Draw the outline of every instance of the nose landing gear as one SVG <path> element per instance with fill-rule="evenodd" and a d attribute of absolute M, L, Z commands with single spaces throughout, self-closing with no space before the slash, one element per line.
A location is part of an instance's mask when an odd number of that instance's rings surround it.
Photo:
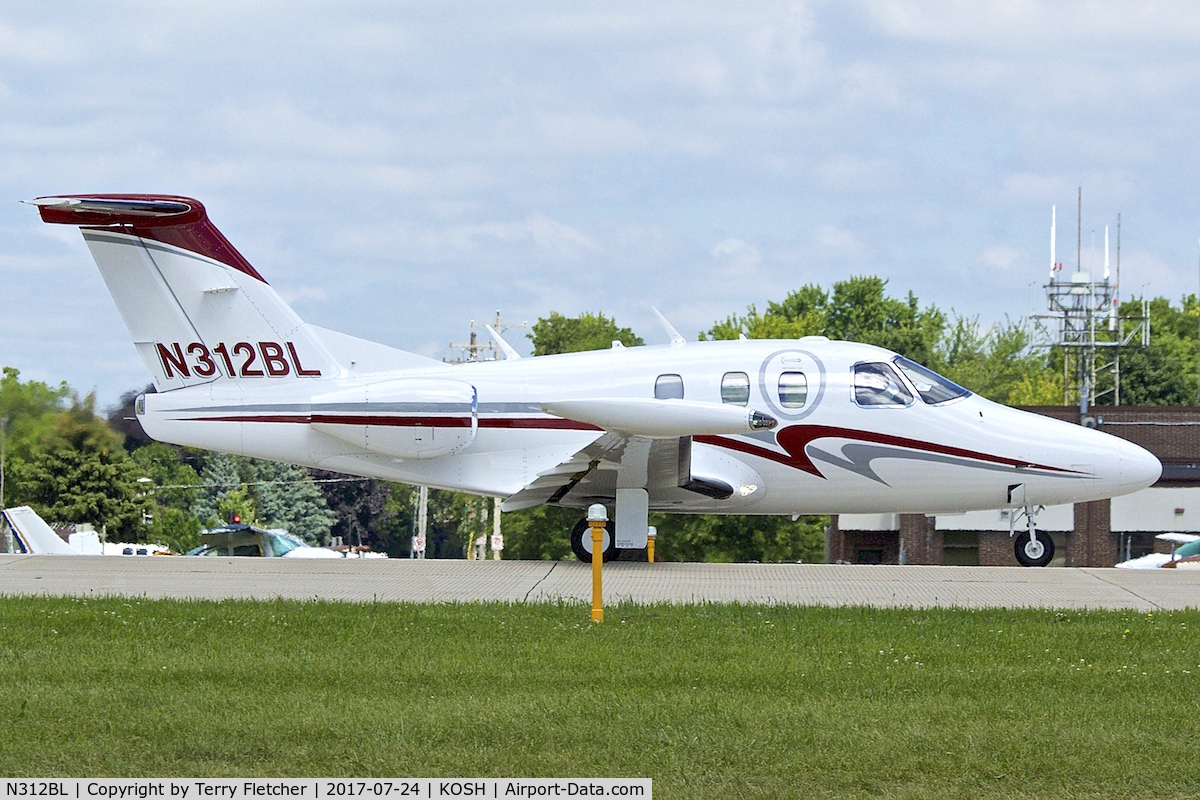
<path fill-rule="evenodd" d="M 1014 554 L 1018 562 L 1024 567 L 1043 567 L 1048 565 L 1054 557 L 1055 551 L 1055 546 L 1051 537 L 1044 533 L 1039 536 L 1036 530 L 1035 517 L 1040 508 L 1034 509 L 1026 506 L 1023 510 L 1012 509 L 1010 513 L 1010 536 L 1015 533 L 1016 518 L 1020 512 L 1025 515 L 1027 526 L 1027 530 L 1016 537 L 1014 544 Z"/>
<path fill-rule="evenodd" d="M 1029 531 L 1025 532 L 1018 536 L 1014 544 L 1014 552 L 1018 561 L 1022 566 L 1031 567 L 1045 567 L 1054 558 L 1055 548 L 1053 540 L 1045 533 L 1039 537 L 1031 528 Z"/>

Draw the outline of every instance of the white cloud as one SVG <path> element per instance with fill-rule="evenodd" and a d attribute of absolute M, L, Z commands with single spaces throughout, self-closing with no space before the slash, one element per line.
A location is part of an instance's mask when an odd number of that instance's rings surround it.
<path fill-rule="evenodd" d="M 950 0 L 868 0 L 865 4 L 872 21 L 888 35 L 918 40 L 991 49 L 1036 50 L 1051 44 L 1061 49 L 1074 42 L 1091 46 L 1103 42 L 1121 45 L 1144 43 L 1193 42 L 1200 36 L 1200 9 L 1190 4 L 1166 1 L 1139 3 L 1136 8 L 1118 0 L 1094 0 L 1083 5 L 1042 0 L 989 0 L 967 4 Z"/>
<path fill-rule="evenodd" d="M 1016 267 L 1028 267 L 1028 254 L 1020 249 L 1005 245 L 994 245 L 983 250 L 979 258 L 981 264 L 985 269 L 1003 272 L 1010 272 Z"/>
<path fill-rule="evenodd" d="M 734 238 L 729 238 L 715 244 L 711 250 L 712 256 L 726 264 L 734 270 L 751 270 L 757 268 L 763 261 L 762 253 L 758 248 L 740 239 Z"/>
<path fill-rule="evenodd" d="M 1200 120 L 1200 8 L 1159 2 L 1137 7 L 1093 0 L 1082 6 L 1023 0 L 974 4 L 909 0 L 751 5 L 719 2 L 526 5 L 259 3 L 193 0 L 152 6 L 10 4 L 0 15 L 0 262 L 7 302 L 42 314 L 84 308 L 90 323 L 87 351 L 116 366 L 105 370 L 61 343 L 0 325 L 0 353 L 115 398 L 141 368 L 77 231 L 39 223 L 33 210 L 2 202 L 56 191 L 148 191 L 189 194 L 203 199 L 226 236 L 322 325 L 440 355 L 446 341 L 462 339 L 467 320 L 496 309 L 516 319 L 599 308 L 654 334 L 646 303 L 667 301 L 674 323 L 689 336 L 729 313 L 779 298 L 803 283 L 877 272 L 893 290 L 988 320 L 1024 313 L 1028 282 L 1042 278 L 1048 206 L 1058 204 L 1063 231 L 1073 228 L 1075 190 L 1083 184 L 1085 233 L 1124 215 L 1124 267 L 1152 282 L 1149 292 L 1176 297 L 1191 286 L 1200 162 L 1191 155 Z M 986 271 L 987 292 L 973 283 Z"/>
<path fill-rule="evenodd" d="M 862 245 L 851 231 L 829 224 L 823 224 L 816 227 L 813 233 L 813 240 L 822 256 L 837 258 L 856 258 L 862 255 L 864 249 Z"/>
<path fill-rule="evenodd" d="M 1050 175 L 1027 173 L 1018 173 L 1006 177 L 1003 182 L 1003 191 L 1006 200 L 1023 204 L 1053 204 L 1060 199 L 1069 196 L 1072 188 L 1071 181 L 1060 175 Z"/>
<path fill-rule="evenodd" d="M 819 164 L 815 169 L 823 188 L 832 192 L 844 192 L 857 193 L 879 190 L 887 181 L 890 164 L 882 158 L 870 159 L 862 159 L 847 155 L 841 155 Z"/>
<path fill-rule="evenodd" d="M 277 288 L 282 299 L 289 304 L 296 304 L 302 302 L 324 302 L 328 297 L 328 293 L 325 288 L 321 287 L 305 286 L 297 286 L 289 288 Z"/>

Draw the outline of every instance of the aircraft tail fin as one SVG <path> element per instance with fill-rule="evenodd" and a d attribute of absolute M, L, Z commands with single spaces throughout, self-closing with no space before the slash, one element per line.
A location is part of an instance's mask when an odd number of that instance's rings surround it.
<path fill-rule="evenodd" d="M 159 392 L 216 381 L 302 380 L 337 375 L 342 368 L 320 336 L 305 323 L 210 221 L 202 203 L 181 196 L 96 194 L 37 198 L 34 202 L 46 223 L 78 225 Z"/>
<path fill-rule="evenodd" d="M 3 510 L 3 515 L 8 523 L 19 552 L 27 554 L 79 555 L 80 551 L 73 547 L 61 538 L 28 505 Z"/>

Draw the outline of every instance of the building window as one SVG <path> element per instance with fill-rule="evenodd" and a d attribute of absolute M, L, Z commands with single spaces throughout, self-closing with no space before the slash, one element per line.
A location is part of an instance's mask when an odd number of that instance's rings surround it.
<path fill-rule="evenodd" d="M 855 552 L 855 564 L 882 564 L 884 560 L 884 550 L 881 548 L 858 548 Z"/>
<path fill-rule="evenodd" d="M 682 377 L 677 374 L 666 374 L 658 377 L 655 384 L 655 397 L 658 399 L 684 399 L 684 386 Z"/>
<path fill-rule="evenodd" d="M 726 372 L 723 377 L 721 383 L 721 397 L 722 403 L 744 406 L 748 404 L 750 393 L 750 384 L 748 375 L 743 372 Z"/>
<path fill-rule="evenodd" d="M 786 408 L 800 408 L 805 405 L 807 396 L 807 380 L 803 372 L 784 372 L 779 376 L 778 385 L 778 392 L 781 405 Z"/>
<path fill-rule="evenodd" d="M 952 566 L 980 566 L 980 537 L 978 532 L 970 531 L 944 531 L 943 536 L 943 545 L 942 564 Z"/>

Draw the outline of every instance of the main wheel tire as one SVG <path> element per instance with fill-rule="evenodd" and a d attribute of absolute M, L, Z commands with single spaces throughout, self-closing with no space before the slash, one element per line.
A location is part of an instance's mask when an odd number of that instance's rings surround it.
<path fill-rule="evenodd" d="M 571 547 L 578 560 L 585 563 L 592 563 L 592 546 L 590 529 L 587 523 L 587 519 L 583 518 L 573 527 L 571 535 Z M 615 545 L 615 523 L 610 519 L 606 524 L 602 547 L 602 558 L 605 563 L 612 561 L 618 557 L 621 552 Z"/>
<path fill-rule="evenodd" d="M 1036 541 L 1032 539 L 1029 533 L 1025 532 L 1018 536 L 1014 544 L 1014 554 L 1020 565 L 1028 567 L 1043 567 L 1049 564 L 1055 553 L 1055 546 L 1053 540 L 1048 534 L 1042 533 L 1037 536 Z"/>

